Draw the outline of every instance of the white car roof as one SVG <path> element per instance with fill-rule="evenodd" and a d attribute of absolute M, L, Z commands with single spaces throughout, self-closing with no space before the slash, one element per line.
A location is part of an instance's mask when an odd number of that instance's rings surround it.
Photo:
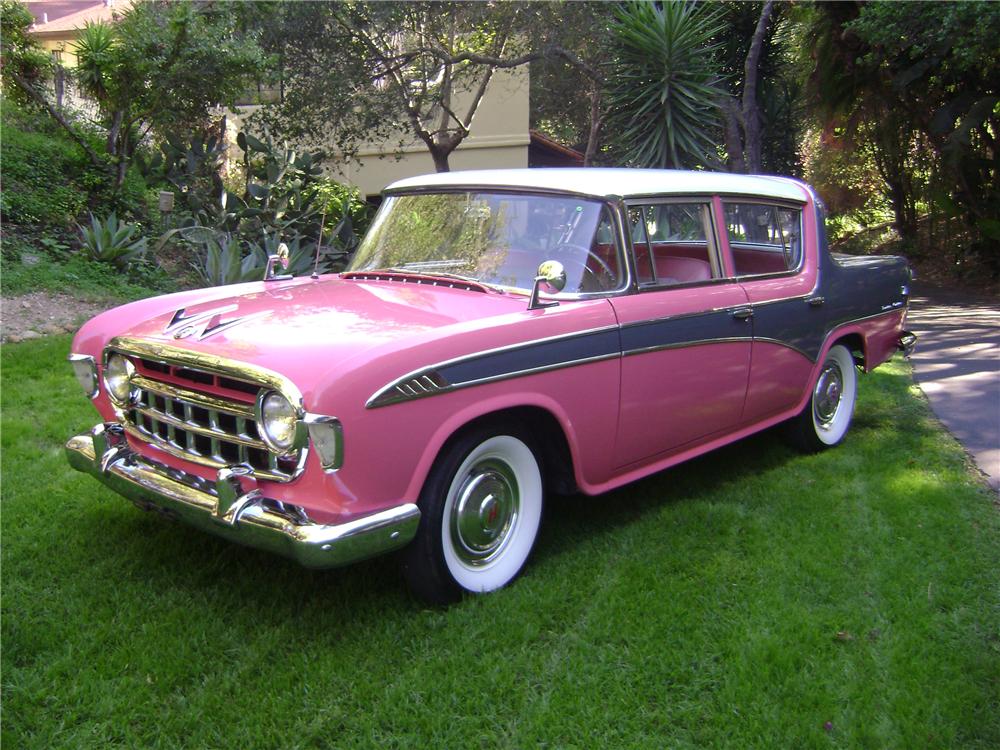
<path fill-rule="evenodd" d="M 469 187 L 514 188 L 567 192 L 583 195 L 611 198 L 668 194 L 729 195 L 758 196 L 802 202 L 808 201 L 809 191 L 804 184 L 790 178 L 771 176 L 747 175 L 716 172 L 627 168 L 532 168 L 526 169 L 472 170 L 429 174 L 402 179 L 386 187 L 387 192 L 408 191 L 426 188 L 465 188 Z"/>

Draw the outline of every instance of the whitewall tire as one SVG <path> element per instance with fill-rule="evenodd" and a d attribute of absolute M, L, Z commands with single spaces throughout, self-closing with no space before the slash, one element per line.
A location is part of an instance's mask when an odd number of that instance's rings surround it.
<path fill-rule="evenodd" d="M 444 449 L 436 462 L 419 501 L 422 514 L 416 540 L 404 551 L 403 570 L 408 583 L 416 596 L 434 603 L 446 603 L 457 600 L 464 592 L 485 593 L 504 587 L 518 575 L 530 555 L 540 524 L 543 500 L 542 473 L 530 440 L 516 429 L 496 427 L 474 430 L 460 437 Z"/>
<path fill-rule="evenodd" d="M 856 402 L 858 374 L 852 354 L 845 346 L 839 344 L 830 348 L 824 359 L 812 387 L 809 400 L 801 413 L 789 426 L 792 440 L 801 448 L 807 451 L 818 451 L 838 444 L 844 439 L 850 427 Z"/>

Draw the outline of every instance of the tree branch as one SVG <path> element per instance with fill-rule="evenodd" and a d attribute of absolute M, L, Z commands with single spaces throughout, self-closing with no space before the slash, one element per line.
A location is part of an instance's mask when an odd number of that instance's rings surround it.
<path fill-rule="evenodd" d="M 93 164 L 102 169 L 107 169 L 108 165 L 106 161 L 99 157 L 86 141 L 72 126 L 60 112 L 33 86 L 16 72 L 10 71 L 11 76 L 15 83 L 29 96 L 46 109 L 50 115 L 84 151 Z"/>
<path fill-rule="evenodd" d="M 512 58 L 505 58 L 469 52 L 454 54 L 438 47 L 431 46 L 414 48 L 409 52 L 420 54 L 428 54 L 436 57 L 439 61 L 454 64 L 465 62 L 488 65 L 497 68 L 515 68 L 528 63 L 547 58 L 561 58 L 574 67 L 578 69 L 588 78 L 595 81 L 603 81 L 603 76 L 600 71 L 587 63 L 572 52 L 558 45 L 549 45 L 536 52 L 531 52 Z"/>

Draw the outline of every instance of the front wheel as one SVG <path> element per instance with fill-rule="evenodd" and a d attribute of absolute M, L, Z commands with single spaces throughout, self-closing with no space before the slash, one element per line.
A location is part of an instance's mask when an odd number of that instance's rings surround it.
<path fill-rule="evenodd" d="M 844 345 L 834 345 L 828 352 L 821 367 L 809 400 L 803 410 L 789 425 L 789 434 L 795 444 L 803 450 L 814 452 L 836 445 L 843 440 L 850 426 L 856 401 L 857 387 L 857 372 L 851 352 Z"/>
<path fill-rule="evenodd" d="M 421 519 L 416 539 L 403 553 L 403 571 L 410 588 L 418 597 L 433 603 L 442 604 L 458 600 L 463 592 L 482 593 L 499 589 L 515 578 L 527 560 L 536 538 L 541 518 L 543 491 L 541 471 L 529 438 L 516 429 L 496 428 L 471 430 L 447 446 L 434 465 L 420 498 Z"/>

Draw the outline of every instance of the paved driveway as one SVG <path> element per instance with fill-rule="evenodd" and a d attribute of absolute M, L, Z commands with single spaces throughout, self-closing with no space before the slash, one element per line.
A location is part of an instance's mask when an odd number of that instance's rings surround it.
<path fill-rule="evenodd" d="M 917 347 L 911 358 L 915 379 L 927 397 L 934 412 L 971 455 L 994 489 L 1000 490 L 1000 302 L 994 299 L 971 297 L 965 294 L 916 284 L 911 302 L 907 327 L 919 336 Z"/>

